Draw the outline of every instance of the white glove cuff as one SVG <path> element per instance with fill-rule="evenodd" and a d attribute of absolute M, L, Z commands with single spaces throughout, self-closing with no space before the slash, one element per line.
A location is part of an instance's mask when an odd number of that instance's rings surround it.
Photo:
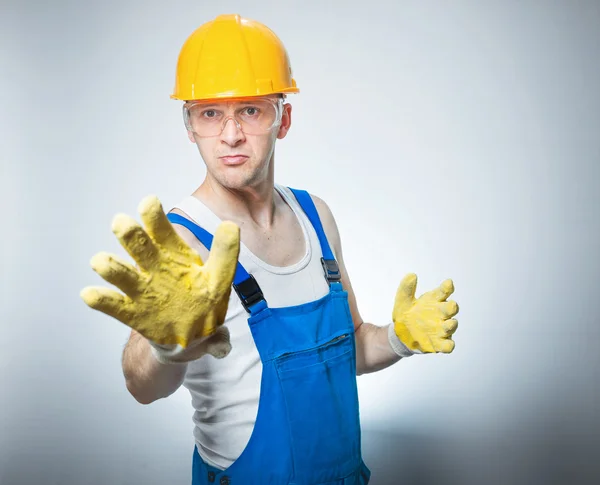
<path fill-rule="evenodd" d="M 172 364 L 183 363 L 175 358 L 184 350 L 180 345 L 160 345 L 150 342 L 151 351 L 153 355 L 160 363 L 165 364 Z"/>
<path fill-rule="evenodd" d="M 397 355 L 404 358 L 412 356 L 416 353 L 412 351 L 401 342 L 396 333 L 394 327 L 394 323 L 388 324 L 388 340 L 391 347 Z"/>

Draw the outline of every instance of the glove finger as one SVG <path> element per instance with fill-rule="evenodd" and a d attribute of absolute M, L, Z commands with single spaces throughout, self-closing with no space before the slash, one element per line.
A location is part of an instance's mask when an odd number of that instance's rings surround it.
<path fill-rule="evenodd" d="M 438 307 L 445 318 L 450 318 L 456 315 L 459 311 L 459 307 L 456 302 L 451 300 L 452 301 L 442 302 L 438 304 Z"/>
<path fill-rule="evenodd" d="M 444 337 L 449 337 L 455 333 L 457 329 L 458 325 L 458 323 L 457 319 L 447 319 L 449 320 L 444 320 L 442 323 L 442 328 L 443 332 L 442 333 Z"/>
<path fill-rule="evenodd" d="M 441 353 L 450 353 L 455 349 L 455 343 L 452 339 L 446 338 L 443 339 L 432 339 L 434 346 L 436 352 Z"/>
<path fill-rule="evenodd" d="M 91 266 L 103 279 L 117 287 L 130 297 L 134 298 L 143 291 L 143 287 L 144 279 L 135 267 L 116 256 L 105 252 L 100 252 L 93 256 L 90 262 Z"/>
<path fill-rule="evenodd" d="M 235 275 L 238 259 L 240 247 L 240 229 L 234 222 L 225 221 L 219 225 L 216 231 L 205 267 L 210 279 L 209 279 L 211 290 L 218 295 L 230 291 L 232 282 Z"/>
<path fill-rule="evenodd" d="M 140 225 L 132 218 L 125 214 L 119 214 L 114 217 L 112 225 L 112 231 L 119 240 L 121 244 L 142 269 L 147 270 L 152 270 L 158 266 L 160 259 L 159 251 L 157 247 L 150 237 Z"/>
<path fill-rule="evenodd" d="M 80 292 L 80 296 L 89 307 L 104 313 L 116 319 L 129 326 L 134 316 L 133 303 L 128 297 L 121 294 L 114 290 L 102 287 L 90 287 L 85 288 Z"/>
<path fill-rule="evenodd" d="M 186 255 L 191 253 L 190 248 L 176 232 L 166 215 L 159 199 L 155 195 L 151 195 L 144 198 L 139 204 L 138 209 L 143 223 L 146 230 L 154 242 L 168 250 Z"/>
<path fill-rule="evenodd" d="M 440 286 L 431 291 L 427 293 L 427 296 L 431 298 L 435 301 L 444 302 L 454 291 L 454 285 L 452 279 L 447 279 L 442 282 Z"/>

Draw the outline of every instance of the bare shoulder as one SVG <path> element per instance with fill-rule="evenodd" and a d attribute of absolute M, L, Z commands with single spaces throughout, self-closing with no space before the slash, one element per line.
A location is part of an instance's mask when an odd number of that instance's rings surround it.
<path fill-rule="evenodd" d="M 322 215 L 328 218 L 333 218 L 333 215 L 327 203 L 320 197 L 316 195 L 311 193 L 310 195 L 318 211 L 320 216 Z"/>
<path fill-rule="evenodd" d="M 316 208 L 324 230 L 328 240 L 331 244 L 335 254 L 339 256 L 341 253 L 341 240 L 338 227 L 332 211 L 326 202 L 321 198 L 313 194 L 310 194 Z"/>

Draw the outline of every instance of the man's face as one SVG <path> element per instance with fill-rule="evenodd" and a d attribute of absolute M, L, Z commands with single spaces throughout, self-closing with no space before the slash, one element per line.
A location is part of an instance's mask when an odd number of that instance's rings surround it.
<path fill-rule="evenodd" d="M 224 187 L 234 190 L 256 185 L 267 179 L 272 161 L 276 139 L 285 137 L 291 125 L 291 105 L 279 103 L 276 97 L 262 97 L 242 100 L 233 100 L 213 102 L 189 103 L 188 134 L 190 141 L 196 144 L 202 157 L 206 164 L 209 175 Z"/>

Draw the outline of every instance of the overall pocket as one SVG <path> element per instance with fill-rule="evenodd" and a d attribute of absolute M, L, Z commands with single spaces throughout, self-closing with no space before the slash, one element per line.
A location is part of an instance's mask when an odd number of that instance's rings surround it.
<path fill-rule="evenodd" d="M 318 483 L 346 476 L 356 470 L 361 464 L 360 441 L 360 427 L 355 358 L 354 334 L 347 334 L 336 338 L 316 348 L 283 355 L 275 360 L 285 402 L 291 437 L 296 477 L 299 483 Z"/>

